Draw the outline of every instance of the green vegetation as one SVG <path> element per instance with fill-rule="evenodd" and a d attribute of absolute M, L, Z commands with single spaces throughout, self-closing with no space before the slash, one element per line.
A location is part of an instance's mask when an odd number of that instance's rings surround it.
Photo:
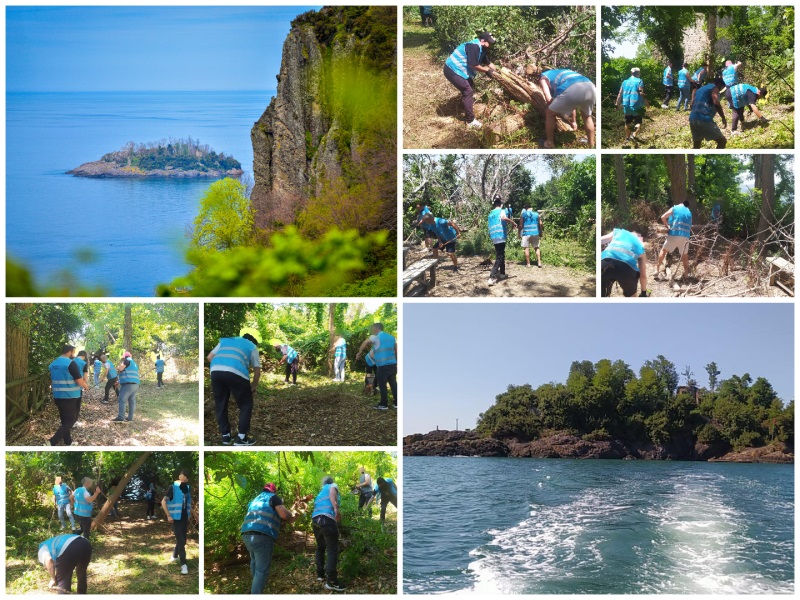
<path fill-rule="evenodd" d="M 249 556 L 239 533 L 249 502 L 261 492 L 266 481 L 275 483 L 285 506 L 296 514 L 295 522 L 284 524 L 276 542 L 265 592 L 271 594 L 322 593 L 321 583 L 317 582 L 314 561 L 315 542 L 310 528 L 313 499 L 320 490 L 323 476 L 332 475 L 340 488 L 342 518 L 340 525 L 339 577 L 349 593 L 396 594 L 397 564 L 397 525 L 395 508 L 389 504 L 385 526 L 381 526 L 378 518 L 379 507 L 370 514 L 358 511 L 358 498 L 349 491 L 359 481 L 358 467 L 363 466 L 372 477 L 397 477 L 396 454 L 380 452 L 323 452 L 287 451 L 282 452 L 214 452 L 205 454 L 205 517 L 204 528 L 205 550 L 205 591 L 209 593 L 246 594 L 250 589 Z"/>
<path fill-rule="evenodd" d="M 215 170 L 227 171 L 233 169 L 238 170 L 242 168 L 240 162 L 231 157 L 213 150 L 207 145 L 201 145 L 199 141 L 188 138 L 175 140 L 171 139 L 137 145 L 133 142 L 129 142 L 120 150 L 105 154 L 100 160 L 147 171 L 153 170 L 174 169 L 186 171 L 193 170 L 204 172 Z"/>
<path fill-rule="evenodd" d="M 794 401 L 786 405 L 777 396 L 768 380 L 760 376 L 754 381 L 748 373 L 719 380 L 715 362 L 705 366 L 709 376 L 709 388 L 699 388 L 689 367 L 684 370 L 685 386 L 679 387 L 679 376 L 674 364 L 659 354 L 654 360 L 645 361 L 637 376 L 628 364 L 620 360 L 573 361 L 566 383 L 546 383 L 534 389 L 531 385 L 509 386 L 507 391 L 497 396 L 495 404 L 479 416 L 477 431 L 483 435 L 501 439 L 534 440 L 550 431 L 569 431 L 595 440 L 612 438 L 638 444 L 666 444 L 698 441 L 738 449 L 780 441 L 793 447 L 794 425 Z"/>
<path fill-rule="evenodd" d="M 250 201 L 246 194 L 246 186 L 236 179 L 226 178 L 212 183 L 200 201 L 200 211 L 195 220 L 190 244 L 194 249 L 223 250 L 246 244 L 253 234 L 254 219 Z"/>

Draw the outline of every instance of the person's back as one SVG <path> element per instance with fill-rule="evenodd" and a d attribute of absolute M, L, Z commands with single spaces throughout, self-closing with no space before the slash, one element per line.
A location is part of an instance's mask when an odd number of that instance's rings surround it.
<path fill-rule="evenodd" d="M 281 522 L 280 517 L 270 504 L 271 499 L 275 496 L 275 493 L 264 491 L 251 501 L 249 505 L 242 525 L 240 531 L 242 533 L 257 532 L 268 535 L 274 539 L 278 538 Z"/>
<path fill-rule="evenodd" d="M 48 367 L 50 372 L 52 393 L 55 399 L 62 399 L 79 398 L 81 395 L 81 388 L 75 381 L 69 370 L 70 364 L 74 361 L 66 356 L 59 356 Z"/>
<path fill-rule="evenodd" d="M 229 338 L 222 338 L 219 343 L 217 352 L 214 353 L 210 363 L 210 372 L 220 371 L 221 372 L 232 372 L 249 381 L 250 377 L 249 367 L 251 360 L 251 356 L 256 347 L 254 343 L 242 337 L 233 337 Z"/>
<path fill-rule="evenodd" d="M 627 111 L 632 111 L 641 109 L 643 105 L 643 99 L 639 91 L 642 87 L 642 80 L 632 75 L 622 83 L 622 102 L 623 108 Z"/>
<path fill-rule="evenodd" d="M 708 122 L 713 121 L 716 111 L 716 107 L 713 98 L 713 92 L 716 88 L 714 84 L 707 84 L 697 90 L 692 105 L 689 117 L 690 121 L 699 121 Z"/>
<path fill-rule="evenodd" d="M 526 209 L 521 214 L 523 221 L 523 226 L 522 235 L 539 235 L 539 216 L 537 211 Z"/>
<path fill-rule="evenodd" d="M 611 241 L 601 253 L 601 260 L 606 259 L 611 259 L 623 262 L 638 272 L 639 270 L 638 259 L 645 251 L 644 247 L 638 237 L 629 231 L 619 228 L 615 228 L 613 232 L 613 236 Z"/>
<path fill-rule="evenodd" d="M 759 91 L 757 87 L 744 83 L 740 83 L 730 87 L 732 102 L 735 109 L 743 108 L 748 105 L 754 103 L 755 100 Z"/>
<path fill-rule="evenodd" d="M 542 72 L 542 76 L 548 79 L 554 97 L 561 95 L 572 85 L 579 82 L 591 82 L 590 79 L 574 71 L 567 69 L 553 69 Z"/>
<path fill-rule="evenodd" d="M 505 221 L 502 220 L 503 210 L 498 207 L 491 211 L 488 216 L 488 224 L 489 236 L 494 244 L 506 242 L 507 237 L 507 227 Z"/>
<path fill-rule="evenodd" d="M 680 204 L 673 207 L 673 212 L 670 221 L 670 226 L 669 235 L 675 235 L 687 237 L 690 237 L 691 233 L 692 215 L 690 209 L 682 204 Z"/>
<path fill-rule="evenodd" d="M 392 364 L 396 364 L 397 358 L 395 354 L 395 348 L 396 342 L 395 337 L 381 330 L 377 335 L 377 337 L 379 344 L 379 348 L 374 351 L 374 358 L 377 365 L 382 366 Z"/>
<path fill-rule="evenodd" d="M 678 79 L 677 84 L 679 88 L 684 89 L 689 87 L 689 77 L 687 68 L 682 68 L 678 73 Z"/>
<path fill-rule="evenodd" d="M 465 79 L 470 79 L 474 77 L 475 72 L 468 63 L 466 45 L 473 44 L 477 45 L 478 51 L 478 63 L 483 57 L 483 49 L 478 38 L 460 44 L 450 55 L 444 63 L 453 70 L 456 74 Z"/>
<path fill-rule="evenodd" d="M 435 218 L 435 231 L 440 239 L 445 242 L 449 242 L 457 237 L 457 231 L 450 225 L 448 220 L 443 218 Z"/>
<path fill-rule="evenodd" d="M 736 67 L 732 64 L 723 69 L 722 75 L 725 85 L 729 87 L 738 83 L 738 77 Z"/>

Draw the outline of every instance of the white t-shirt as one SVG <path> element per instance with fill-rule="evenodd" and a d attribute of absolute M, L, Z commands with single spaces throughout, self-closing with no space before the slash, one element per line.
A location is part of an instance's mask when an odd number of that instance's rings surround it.
<path fill-rule="evenodd" d="M 372 335 L 368 338 L 372 343 L 372 351 L 378 350 L 380 348 L 380 344 L 379 339 L 377 335 Z M 373 353 L 373 357 L 374 359 L 374 355 Z"/>
<path fill-rule="evenodd" d="M 346 345 L 346 341 L 345 339 L 340 337 L 341 338 L 338 338 L 334 345 L 336 347 L 343 346 L 341 345 Z"/>

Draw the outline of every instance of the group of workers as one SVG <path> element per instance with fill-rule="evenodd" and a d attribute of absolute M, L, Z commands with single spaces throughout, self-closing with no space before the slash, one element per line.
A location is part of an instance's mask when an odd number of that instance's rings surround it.
<path fill-rule="evenodd" d="M 49 365 L 53 398 L 59 413 L 61 425 L 52 437 L 45 441 L 45 445 L 54 446 L 62 443 L 67 446 L 72 445 L 71 431 L 78 419 L 84 391 L 88 392 L 90 388 L 88 381 L 89 361 L 86 350 L 76 351 L 76 347 L 68 343 L 63 345 L 61 355 Z M 101 370 L 105 369 L 106 375 L 105 395 L 101 402 L 108 405 L 110 391 L 114 389 L 118 402 L 118 416 L 111 421 L 117 423 L 129 423 L 133 421 L 136 404 L 136 397 L 141 381 L 138 365 L 129 351 L 125 351 L 116 367 L 106 354 L 95 354 L 92 362 L 95 387 L 99 386 Z M 159 356 L 155 363 L 158 380 L 158 389 L 162 387 L 162 376 L 165 362 Z"/>
<path fill-rule="evenodd" d="M 46 569 L 51 579 L 49 587 L 57 589 L 59 594 L 71 593 L 73 574 L 77 577 L 77 594 L 87 594 L 87 570 L 92 556 L 91 534 L 93 518 L 94 503 L 102 493 L 100 485 L 89 477 L 83 477 L 80 486 L 73 490 L 64 482 L 61 476 L 56 476 L 53 489 L 54 501 L 62 531 L 67 527 L 65 516 L 69 519 L 72 533 L 61 533 L 42 542 L 38 547 L 38 559 Z M 188 574 L 185 548 L 192 501 L 188 471 L 181 470 L 177 479 L 165 492 L 161 504 L 168 521 L 172 524 L 176 543 L 168 562 L 181 564 L 181 574 Z M 151 483 L 144 495 L 148 505 L 146 520 L 154 519 L 155 487 Z"/>
<path fill-rule="evenodd" d="M 270 481 L 264 485 L 263 491 L 249 503 L 241 529 L 243 541 L 250 555 L 251 586 L 250 594 L 263 594 L 267 581 L 275 543 L 279 536 L 281 524 L 292 522 L 297 516 L 285 507 L 283 499 L 278 495 L 276 485 Z M 342 593 L 345 589 L 339 581 L 337 567 L 339 548 L 339 525 L 341 521 L 341 499 L 339 487 L 332 476 L 325 476 L 321 482 L 321 487 L 314 500 L 311 523 L 316 544 L 315 561 L 317 579 L 328 590 Z M 359 490 L 359 511 L 379 498 L 381 503 L 381 524 L 385 518 L 386 507 L 390 503 L 397 507 L 397 486 L 392 478 L 378 477 L 374 486 L 364 467 L 360 467 Z"/>
<path fill-rule="evenodd" d="M 731 135 L 739 135 L 739 122 L 744 129 L 744 111 L 746 107 L 758 117 L 761 123 L 768 122 L 757 106 L 757 101 L 767 95 L 767 89 L 738 81 L 741 62 L 726 61 L 720 75 L 713 77 L 708 65 L 702 64 L 690 76 L 687 63 L 675 74 L 670 61 L 662 73 L 664 96 L 661 107 L 667 110 L 675 87 L 678 91 L 677 111 L 690 109 L 689 123 L 694 149 L 699 149 L 704 140 L 715 141 L 718 148 L 725 148 L 728 140 L 713 120 L 719 114 L 723 128 L 727 127 L 727 120 L 720 101 L 720 95 L 724 90 L 728 105 L 732 112 Z M 616 106 L 622 106 L 625 118 L 626 143 L 637 139 L 648 102 L 639 68 L 633 67 L 631 71 L 631 76 L 622 83 L 616 99 Z"/>
<path fill-rule="evenodd" d="M 593 115 L 596 93 L 595 86 L 590 79 L 570 69 L 548 69 L 540 74 L 538 84 L 547 104 L 545 115 L 545 129 L 546 139 L 543 146 L 548 149 L 554 149 L 554 137 L 557 117 L 561 116 L 570 123 L 573 131 L 578 131 L 577 110 L 581 111 L 588 146 L 593 147 L 595 143 L 595 129 Z M 477 73 L 482 73 L 491 78 L 495 76 L 496 67 L 489 57 L 489 51 L 496 43 L 496 39 L 490 32 L 484 31 L 477 38 L 464 42 L 457 46 L 446 60 L 443 70 L 445 78 L 460 92 L 467 126 L 474 129 L 482 129 L 482 123 L 474 117 L 474 78 Z"/>

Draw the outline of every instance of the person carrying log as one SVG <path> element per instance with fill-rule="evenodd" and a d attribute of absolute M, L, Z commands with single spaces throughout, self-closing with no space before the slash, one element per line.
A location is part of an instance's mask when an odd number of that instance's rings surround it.
<path fill-rule="evenodd" d="M 592 113 L 596 95 L 595 87 L 590 79 L 569 69 L 551 69 L 542 72 L 539 81 L 547 106 L 545 117 L 545 125 L 546 139 L 544 147 L 548 149 L 553 149 L 557 115 L 563 115 L 566 120 L 570 121 L 573 132 L 578 130 L 576 110 L 580 108 L 584 123 L 584 129 L 587 135 L 587 142 L 590 147 L 595 146 L 595 128 Z"/>
<path fill-rule="evenodd" d="M 646 256 L 642 236 L 638 233 L 619 228 L 615 228 L 612 232 L 601 237 L 601 247 L 606 246 L 601 255 L 601 297 L 610 297 L 614 282 L 619 284 L 625 297 L 632 297 L 636 292 L 638 283 L 641 287 L 640 296 L 647 296 L 647 289 Z"/>
<path fill-rule="evenodd" d="M 726 90 L 726 95 L 732 110 L 732 135 L 737 135 L 741 133 L 738 127 L 739 122 L 742 121 L 742 131 L 744 128 L 744 111 L 745 107 L 749 107 L 751 111 L 759 118 L 760 122 L 766 124 L 768 121 L 756 106 L 757 99 L 766 97 L 767 92 L 767 88 L 760 88 L 744 83 L 738 83 L 733 85 Z"/>
<path fill-rule="evenodd" d="M 692 135 L 693 149 L 700 149 L 704 140 L 716 141 L 717 149 L 725 149 L 727 141 L 724 135 L 714 121 L 715 113 L 720 115 L 723 127 L 727 127 L 727 121 L 719 100 L 719 92 L 725 85 L 721 78 L 716 78 L 714 82 L 699 88 L 693 96 L 692 107 L 689 117 L 690 130 Z"/>
<path fill-rule="evenodd" d="M 635 67 L 631 69 L 631 76 L 622 83 L 615 102 L 616 107 L 622 105 L 625 121 L 625 126 L 626 142 L 635 141 L 637 135 L 641 126 L 647 102 L 642 79 L 640 78 L 641 72 L 639 68 Z"/>
<path fill-rule="evenodd" d="M 663 223 L 669 230 L 667 238 L 657 259 L 656 272 L 656 278 L 659 278 L 660 265 L 668 253 L 677 249 L 679 251 L 684 270 L 684 275 L 688 277 L 689 271 L 689 265 L 688 254 L 692 223 L 692 214 L 689 208 L 684 205 L 685 200 L 679 200 L 674 206 L 663 214 L 660 218 Z"/>
<path fill-rule="evenodd" d="M 497 42 L 491 33 L 484 31 L 476 39 L 460 44 L 446 60 L 443 71 L 445 77 L 461 94 L 467 127 L 478 129 L 482 128 L 482 123 L 475 118 L 473 109 L 474 103 L 474 77 L 477 71 L 492 76 L 495 70 L 495 65 L 489 60 L 488 49 Z"/>

